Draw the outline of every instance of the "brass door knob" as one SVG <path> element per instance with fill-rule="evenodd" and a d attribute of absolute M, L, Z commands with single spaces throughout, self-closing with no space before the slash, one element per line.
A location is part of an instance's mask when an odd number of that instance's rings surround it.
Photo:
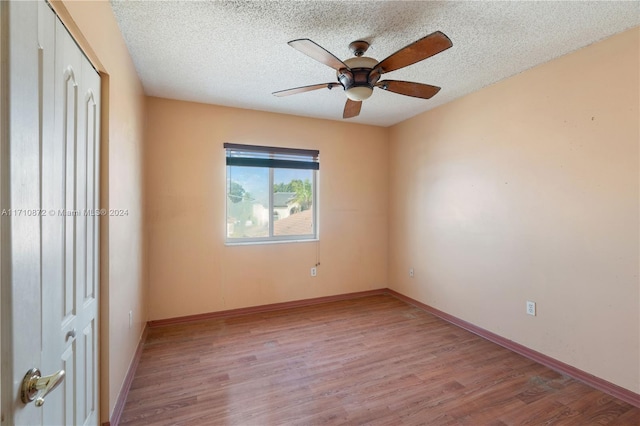
<path fill-rule="evenodd" d="M 27 372 L 22 382 L 21 391 L 21 401 L 26 404 L 35 400 L 35 405 L 39 407 L 43 405 L 45 401 L 45 397 L 58 386 L 61 384 L 65 376 L 65 371 L 61 370 L 51 375 L 42 377 L 40 370 L 36 368 L 33 368 Z"/>

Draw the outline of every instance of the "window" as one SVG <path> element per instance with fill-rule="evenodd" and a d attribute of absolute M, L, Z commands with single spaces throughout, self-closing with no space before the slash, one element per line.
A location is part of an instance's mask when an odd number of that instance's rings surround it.
<path fill-rule="evenodd" d="M 317 237 L 317 202 L 316 187 L 319 151 L 287 148 L 255 146 L 225 143 L 227 172 L 226 181 L 226 239 L 228 243 L 296 240 L 314 239 Z"/>

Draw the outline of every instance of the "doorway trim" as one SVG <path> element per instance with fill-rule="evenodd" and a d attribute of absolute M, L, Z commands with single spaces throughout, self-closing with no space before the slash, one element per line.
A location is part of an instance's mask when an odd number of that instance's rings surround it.
<path fill-rule="evenodd" d="M 0 209 L 5 209 L 8 202 L 8 181 L 9 117 L 9 6 L 8 2 L 0 1 Z M 0 375 L 5 378 L 9 372 L 7 365 L 12 365 L 9 348 L 9 344 L 11 340 L 9 311 L 11 296 L 11 280 L 10 243 L 10 224 L 4 216 L 0 216 Z M 0 423 L 4 424 L 13 420 L 8 396 L 14 392 L 10 380 L 3 380 L 0 386 Z"/>
<path fill-rule="evenodd" d="M 7 5 L 4 1 L 0 3 L 0 209 L 6 205 L 5 198 L 6 191 L 4 187 L 6 181 L 5 177 L 6 169 L 6 150 L 8 146 L 7 86 L 8 82 L 7 73 L 8 64 L 7 49 L 8 40 L 7 27 Z M 0 220 L 0 366 L 3 365 L 4 350 L 7 345 L 4 340 L 8 334 L 3 330 L 6 323 L 3 319 L 6 309 L 2 308 L 8 299 L 8 292 L 5 290 L 6 284 L 5 274 L 9 273 L 6 267 L 5 255 L 8 251 L 5 249 L 7 238 L 5 220 Z M 5 404 L 2 395 L 8 385 L 4 384 L 0 388 L 0 423 L 4 422 L 5 412 Z M 0 367 L 0 374 L 5 370 Z"/>

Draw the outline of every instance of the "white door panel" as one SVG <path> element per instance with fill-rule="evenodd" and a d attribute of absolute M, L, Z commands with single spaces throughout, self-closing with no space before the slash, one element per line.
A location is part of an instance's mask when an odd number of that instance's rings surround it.
<path fill-rule="evenodd" d="M 75 216 L 75 251 L 76 273 L 75 277 L 76 347 L 76 378 L 75 411 L 77 424 L 88 425 L 98 423 L 96 390 L 98 369 L 97 360 L 97 322 L 98 310 L 96 289 L 98 281 L 97 272 L 97 233 L 99 216 L 95 214 L 99 208 L 96 173 L 99 169 L 97 152 L 99 152 L 100 78 L 86 58 L 82 56 L 78 122 L 77 146 L 75 164 L 75 200 L 76 210 L 82 214 Z"/>
<path fill-rule="evenodd" d="M 2 425 L 25 424 L 42 424 L 42 412 L 32 404 L 24 407 L 19 398 L 20 384 L 25 373 L 31 368 L 40 365 L 41 331 L 40 270 L 39 247 L 40 238 L 39 217 L 2 215 L 2 222 L 2 366 Z M 8 48 L 3 50 L 3 63 L 7 65 L 5 78 L 9 79 L 9 90 L 5 92 L 7 106 L 1 127 L 9 133 L 3 134 L 2 147 L 3 170 L 2 209 L 11 214 L 21 209 L 29 209 L 39 205 L 39 181 L 37 172 L 39 168 L 39 102 L 38 79 L 39 72 L 37 32 L 38 24 L 38 4 L 29 2 L 2 2 L 3 36 L 8 38 Z"/>
<path fill-rule="evenodd" d="M 41 218 L 41 231 L 42 327 L 42 346 L 58 353 L 61 349 L 54 347 L 60 338 L 59 333 L 51 332 L 45 324 L 45 318 L 54 321 L 53 309 L 57 304 L 56 288 L 63 282 L 64 272 L 64 237 L 63 218 L 54 214 L 48 214 L 50 209 L 56 211 L 65 207 L 60 201 L 63 193 L 63 159 L 64 151 L 58 148 L 55 137 L 60 128 L 55 119 L 56 81 L 56 18 L 44 3 L 39 3 L 38 30 L 38 39 L 40 50 L 41 122 L 41 199 L 43 214 Z M 61 386 L 47 396 L 45 405 L 41 408 L 45 424 L 65 424 L 64 412 L 65 394 L 62 390 L 68 385 L 69 371 L 56 359 L 46 355 L 43 349 L 43 356 L 39 368 L 44 375 L 65 369 L 67 376 Z"/>
<path fill-rule="evenodd" d="M 3 403 L 3 424 L 48 425 L 98 425 L 98 360 L 97 353 L 98 331 L 98 211 L 100 108 L 100 78 L 59 20 L 44 1 L 25 5 L 12 5 L 10 27 L 14 28 L 14 17 L 24 16 L 24 27 L 15 30 L 23 39 L 10 38 L 10 46 L 26 49 L 22 53 L 36 62 L 15 64 L 10 56 L 12 82 L 9 87 L 24 90 L 32 102 L 20 105 L 11 97 L 8 110 L 31 125 L 29 129 L 14 126 L 12 115 L 9 143 L 10 151 L 9 208 L 12 213 L 21 208 L 36 211 L 36 215 L 15 214 L 9 218 L 11 286 L 7 294 L 13 299 L 7 313 L 3 302 L 3 365 L 8 351 L 13 381 L 12 386 L 3 385 L 3 396 L 13 394 L 16 399 L 10 404 Z M 31 367 L 38 367 L 45 376 L 64 369 L 66 377 L 60 386 L 47 395 L 41 407 L 21 402 L 19 392 L 22 377 Z M 25 311 L 30 313 L 29 325 L 22 323 Z M 4 321 L 8 317 L 10 335 L 5 334 Z M 19 73 L 20 83 L 15 82 Z"/>

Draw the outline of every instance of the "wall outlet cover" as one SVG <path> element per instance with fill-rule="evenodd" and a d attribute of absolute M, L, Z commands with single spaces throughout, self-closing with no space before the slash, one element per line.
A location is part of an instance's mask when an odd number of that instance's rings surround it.
<path fill-rule="evenodd" d="M 536 316 L 536 303 L 532 301 L 526 301 L 526 313 L 529 315 Z"/>

